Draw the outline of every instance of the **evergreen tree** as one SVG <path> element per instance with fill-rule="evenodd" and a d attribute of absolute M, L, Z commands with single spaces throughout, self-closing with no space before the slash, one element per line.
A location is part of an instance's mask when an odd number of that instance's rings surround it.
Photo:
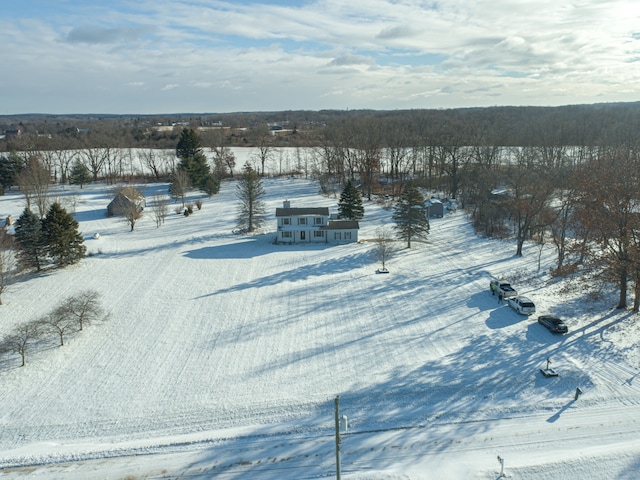
<path fill-rule="evenodd" d="M 73 166 L 70 173 L 69 179 L 69 183 L 75 185 L 80 185 L 81 190 L 83 186 L 85 184 L 91 183 L 93 179 L 93 175 L 91 173 L 89 169 L 84 163 L 80 161 L 76 161 Z"/>
<path fill-rule="evenodd" d="M 70 265 L 78 262 L 85 256 L 86 248 L 83 244 L 83 239 L 78 230 L 78 222 L 73 219 L 60 204 L 56 202 L 49 209 L 43 221 L 43 229 L 46 241 L 47 249 L 48 254 L 56 265 L 61 266 Z"/>
<path fill-rule="evenodd" d="M 204 177 L 201 183 L 201 190 L 203 191 L 210 197 L 213 195 L 218 193 L 220 188 L 220 180 L 216 176 L 212 174 L 208 174 L 208 175 Z"/>
<path fill-rule="evenodd" d="M 0 156 L 0 194 L 4 194 L 4 190 L 16 184 L 16 177 L 25 167 L 25 163 L 23 159 L 12 151 L 8 157 L 4 156 Z"/>
<path fill-rule="evenodd" d="M 405 188 L 398 202 L 394 208 L 393 218 L 396 223 L 394 228 L 397 232 L 400 238 L 407 241 L 407 248 L 411 248 L 411 242 L 412 238 L 425 238 L 429 232 L 429 222 L 424 197 L 415 186 L 410 181 Z"/>
<path fill-rule="evenodd" d="M 186 128 L 182 131 L 180 139 L 176 148 L 176 155 L 180 160 L 178 168 L 186 172 L 189 176 L 192 185 L 202 189 L 210 174 L 210 168 L 205 155 L 202 150 L 199 138 L 196 131 L 190 128 Z"/>
<path fill-rule="evenodd" d="M 237 222 L 238 228 L 244 231 L 252 232 L 264 223 L 266 215 L 265 204 L 260 200 L 265 194 L 265 192 L 259 175 L 248 163 L 245 163 L 242 176 L 237 186 L 237 197 L 240 203 Z"/>
<path fill-rule="evenodd" d="M 17 260 L 18 264 L 21 268 L 34 269 L 39 272 L 46 261 L 46 241 L 41 220 L 37 215 L 26 208 L 16 222 L 15 231 L 15 238 L 18 243 Z"/>
<path fill-rule="evenodd" d="M 356 221 L 361 220 L 364 216 L 364 208 L 362 204 L 362 199 L 360 193 L 351 180 L 349 180 L 341 194 L 338 205 L 339 218 L 343 219 L 356 220 Z"/>

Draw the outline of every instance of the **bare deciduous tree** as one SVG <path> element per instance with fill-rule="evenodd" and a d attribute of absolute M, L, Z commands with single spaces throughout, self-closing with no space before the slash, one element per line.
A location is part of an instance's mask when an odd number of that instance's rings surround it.
<path fill-rule="evenodd" d="M 36 321 L 23 324 L 15 328 L 2 342 L 2 350 L 4 350 L 21 355 L 22 362 L 21 366 L 26 366 L 26 354 L 33 343 L 40 339 L 42 334 L 40 323 Z"/>
<path fill-rule="evenodd" d="M 515 225 L 517 246 L 516 255 L 522 256 L 524 243 L 531 235 L 535 231 L 542 227 L 544 218 L 542 214 L 548 207 L 555 186 L 549 177 L 554 173 L 547 170 L 540 162 L 539 152 L 530 148 L 523 148 L 517 152 L 516 164 L 510 165 L 505 175 L 505 180 L 511 194 L 510 203 L 513 221 Z"/>
<path fill-rule="evenodd" d="M 381 262 L 382 268 L 378 270 L 382 273 L 387 273 L 386 263 L 393 255 L 396 251 L 394 244 L 395 241 L 391 232 L 386 227 L 377 228 L 377 237 L 373 240 L 375 243 L 375 247 L 374 254 L 377 260 Z"/>
<path fill-rule="evenodd" d="M 175 199 L 181 199 L 183 208 L 185 206 L 185 202 L 186 196 L 191 186 L 191 183 L 189 175 L 187 172 L 181 169 L 174 170 L 172 177 L 172 182 L 170 188 L 170 192 L 171 196 Z"/>
<path fill-rule="evenodd" d="M 50 176 L 49 171 L 37 156 L 33 156 L 28 159 L 25 167 L 21 172 L 16 175 L 16 181 L 25 197 L 27 208 L 30 208 L 32 203 L 35 202 L 39 212 L 40 218 L 44 217 L 48 208 L 48 204 L 49 200 L 48 195 L 50 183 Z"/>
<path fill-rule="evenodd" d="M 135 225 L 140 218 L 142 218 L 142 212 L 138 206 L 138 205 L 131 203 L 125 207 L 123 211 L 123 215 L 127 223 L 130 227 L 130 231 L 134 230 Z"/>
<path fill-rule="evenodd" d="M 150 148 L 148 149 L 143 149 L 138 152 L 139 157 L 141 161 L 143 167 L 146 167 L 152 174 L 155 179 L 159 180 L 164 172 L 166 165 L 166 155 L 161 154 L 158 150 Z"/>
<path fill-rule="evenodd" d="M 258 149 L 257 156 L 261 165 L 261 170 L 260 175 L 264 177 L 265 173 L 265 167 L 266 161 L 272 156 L 273 142 L 273 136 L 267 124 L 266 123 L 262 123 L 253 131 L 251 136 L 255 145 Z"/>
<path fill-rule="evenodd" d="M 627 291 L 629 278 L 640 278 L 635 272 L 636 268 L 640 268 L 640 258 L 635 257 L 640 251 L 635 245 L 635 239 L 640 237 L 639 217 L 637 206 L 640 202 L 638 183 L 640 179 L 640 152 L 624 147 L 605 148 L 592 160 L 581 167 L 576 174 L 579 187 L 576 197 L 576 217 L 580 223 L 581 232 L 591 234 L 587 255 L 591 263 L 602 272 L 604 277 L 618 283 L 619 293 L 618 309 L 627 308 Z"/>
<path fill-rule="evenodd" d="M 85 158 L 85 163 L 91 171 L 93 177 L 93 181 L 97 181 L 101 173 L 102 173 L 103 167 L 108 157 L 108 150 L 100 147 L 87 147 L 81 151 L 81 155 Z"/>
<path fill-rule="evenodd" d="M 152 209 L 157 228 L 158 228 L 164 223 L 168 213 L 168 203 L 167 199 L 164 195 L 158 194 L 153 196 L 153 205 Z"/>
<path fill-rule="evenodd" d="M 105 317 L 105 313 L 100 303 L 100 294 L 94 290 L 85 290 L 67 299 L 56 311 L 78 323 L 79 330 L 83 330 L 84 325 Z"/>
<path fill-rule="evenodd" d="M 69 315 L 66 304 L 62 304 L 51 312 L 39 320 L 40 326 L 42 332 L 52 332 L 58 335 L 60 342 L 60 346 L 64 346 L 64 337 L 67 332 L 76 326 L 76 319 Z"/>
<path fill-rule="evenodd" d="M 213 131 L 205 138 L 210 144 L 210 148 L 214 155 L 214 172 L 219 178 L 223 178 L 227 176 L 233 177 L 236 163 L 236 159 L 235 155 L 231 149 L 229 143 L 229 139 L 226 133 L 226 130 L 218 129 Z"/>

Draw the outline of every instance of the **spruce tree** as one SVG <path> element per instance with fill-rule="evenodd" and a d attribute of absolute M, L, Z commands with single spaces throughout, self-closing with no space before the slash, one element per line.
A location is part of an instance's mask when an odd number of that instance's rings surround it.
<path fill-rule="evenodd" d="M 3 195 L 4 190 L 16 184 L 16 177 L 25 167 L 25 161 L 16 153 L 12 152 L 7 156 L 0 156 L 0 191 Z"/>
<path fill-rule="evenodd" d="M 362 199 L 360 193 L 351 180 L 349 180 L 341 194 L 340 199 L 338 204 L 339 218 L 343 219 L 356 220 L 356 221 L 361 220 L 364 216 L 364 208 L 362 204 Z"/>
<path fill-rule="evenodd" d="M 22 268 L 40 270 L 46 261 L 46 241 L 41 220 L 37 215 L 26 207 L 21 216 L 17 219 L 15 229 L 15 238 L 18 243 L 17 259 L 18 265 Z"/>
<path fill-rule="evenodd" d="M 237 185 L 237 197 L 239 201 L 239 205 L 237 223 L 238 228 L 243 231 L 252 232 L 263 224 L 266 216 L 265 205 L 260 199 L 265 195 L 265 193 L 260 176 L 247 162 L 244 166 L 242 177 Z"/>
<path fill-rule="evenodd" d="M 189 176 L 192 185 L 198 188 L 204 188 L 207 178 L 210 174 L 210 168 L 205 155 L 204 155 L 197 132 L 190 128 L 186 128 L 182 131 L 180 139 L 176 148 L 176 155 L 180 160 L 178 168 L 186 172 Z"/>
<path fill-rule="evenodd" d="M 396 223 L 394 229 L 397 231 L 399 238 L 407 241 L 407 248 L 411 248 L 411 239 L 416 238 L 425 239 L 429 231 L 429 222 L 424 198 L 415 185 L 410 182 L 406 186 L 398 202 L 394 208 L 393 218 Z"/>
<path fill-rule="evenodd" d="M 79 223 L 57 202 L 52 204 L 43 220 L 43 228 L 46 241 L 47 251 L 54 263 L 59 266 L 63 266 L 73 264 L 78 262 L 85 256 L 86 248 L 83 243 L 83 239 L 78 230 Z"/>
<path fill-rule="evenodd" d="M 212 174 L 208 174 L 202 179 L 200 187 L 202 191 L 203 191 L 210 197 L 213 195 L 218 193 L 220 189 L 220 180 L 216 176 Z"/>
<path fill-rule="evenodd" d="M 69 179 L 69 183 L 73 185 L 80 185 L 81 190 L 84 184 L 92 183 L 93 177 L 88 167 L 84 163 L 80 161 L 76 161 L 73 166 L 70 173 Z"/>

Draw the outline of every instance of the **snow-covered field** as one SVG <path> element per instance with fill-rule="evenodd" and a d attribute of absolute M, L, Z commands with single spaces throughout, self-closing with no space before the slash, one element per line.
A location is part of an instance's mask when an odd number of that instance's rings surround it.
<path fill-rule="evenodd" d="M 0 355 L 0 478 L 119 479 L 164 478 L 277 479 L 332 478 L 336 475 L 334 399 L 340 395 L 340 414 L 349 418 L 349 430 L 342 434 L 342 478 L 354 480 L 497 479 L 504 458 L 504 475 L 513 479 L 640 478 L 640 362 L 637 317 L 629 312 L 615 310 L 616 291 L 606 292 L 600 304 L 566 293 L 546 275 L 555 255 L 551 247 L 544 248 L 539 271 L 537 246 L 528 245 L 522 258 L 514 257 L 515 243 L 478 239 L 461 211 L 434 220 L 428 241 L 400 251 L 387 265 L 390 275 L 377 274 L 371 239 L 380 225 L 391 224 L 391 212 L 366 201 L 359 243 L 344 245 L 274 245 L 276 208 L 287 198 L 293 206 L 327 206 L 335 213 L 338 199 L 321 196 L 316 182 L 302 179 L 266 179 L 269 222 L 261 235 L 235 236 L 235 183 L 224 183 L 219 196 L 203 199 L 203 209 L 188 218 L 170 211 L 166 223 L 158 229 L 149 208 L 133 233 L 122 219 L 104 217 L 111 194 L 104 185 L 62 189 L 56 194 L 76 215 L 90 256 L 77 265 L 15 282 L 4 294 L 0 314 L 0 335 L 19 323 L 37 319 L 73 293 L 92 288 L 99 292 L 110 317 L 67 339 L 64 347 L 51 346 L 31 352 L 23 369 L 16 355 Z M 556 337 L 536 323 L 536 317 L 522 317 L 490 295 L 487 283 L 494 276 L 512 280 L 515 287 L 535 301 L 538 312 L 561 315 L 569 324 L 570 334 Z M 0 216 L 21 214 L 25 202 L 14 190 L 0 199 Z M 546 379 L 539 372 L 549 358 L 560 377 Z M 166 189 L 166 185 L 141 186 L 147 197 Z M 577 402 L 573 397 L 578 386 L 584 392 Z"/>

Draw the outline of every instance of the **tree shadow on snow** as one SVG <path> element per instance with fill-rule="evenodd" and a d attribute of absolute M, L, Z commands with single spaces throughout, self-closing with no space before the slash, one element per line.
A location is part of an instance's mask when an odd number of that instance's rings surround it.
<path fill-rule="evenodd" d="M 319 277 L 325 275 L 333 275 L 352 271 L 355 265 L 359 265 L 366 261 L 367 252 L 351 255 L 347 255 L 314 263 L 312 261 L 288 270 L 286 270 L 256 279 L 249 282 L 243 283 L 209 293 L 195 298 L 203 298 L 216 295 L 275 285 L 285 282 L 290 282 L 294 283 L 303 280 L 314 277 Z M 250 253 L 246 258 L 254 258 Z M 308 250 L 321 250 L 317 247 Z M 232 248 L 231 251 L 236 253 L 236 248 Z M 225 252 L 224 247 L 218 253 Z"/>

